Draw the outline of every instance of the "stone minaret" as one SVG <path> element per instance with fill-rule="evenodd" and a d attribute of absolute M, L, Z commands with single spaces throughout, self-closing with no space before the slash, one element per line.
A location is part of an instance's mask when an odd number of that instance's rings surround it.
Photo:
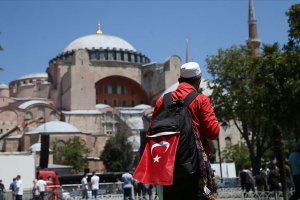
<path fill-rule="evenodd" d="M 258 37 L 257 28 L 257 21 L 255 16 L 253 0 L 249 0 L 249 14 L 248 18 L 249 32 L 249 38 L 247 42 L 247 43 L 253 50 L 253 54 L 255 57 L 259 56 L 259 49 L 261 41 L 260 40 Z"/>

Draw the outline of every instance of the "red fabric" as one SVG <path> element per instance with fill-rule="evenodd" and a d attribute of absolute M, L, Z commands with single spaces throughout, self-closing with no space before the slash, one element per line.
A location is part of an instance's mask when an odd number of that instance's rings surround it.
<path fill-rule="evenodd" d="M 210 156 L 210 148 L 208 143 L 208 139 L 211 140 L 217 139 L 219 135 L 220 127 L 217 119 L 212 108 L 209 98 L 203 94 L 199 94 L 196 98 L 190 105 L 189 108 L 192 114 L 192 121 L 193 125 L 196 129 L 199 134 L 200 139 L 204 147 L 206 154 Z M 173 99 L 177 99 L 182 100 L 192 91 L 197 91 L 193 86 L 187 83 L 181 82 L 178 87 L 172 94 Z M 163 109 L 163 101 L 162 97 L 157 100 L 155 108 L 150 122 L 150 126 L 155 116 L 160 113 Z"/>
<path fill-rule="evenodd" d="M 173 174 L 174 170 L 175 158 L 176 153 L 179 139 L 179 133 L 170 133 L 166 135 L 154 136 L 147 136 L 146 140 L 146 145 L 143 154 L 139 163 L 133 175 L 134 178 L 140 182 L 145 184 L 166 185 L 172 185 L 173 181 Z"/>

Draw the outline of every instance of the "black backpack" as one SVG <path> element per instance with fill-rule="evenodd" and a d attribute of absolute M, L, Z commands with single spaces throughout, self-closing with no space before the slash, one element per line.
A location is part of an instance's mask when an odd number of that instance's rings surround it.
<path fill-rule="evenodd" d="M 198 96 L 197 92 L 193 91 L 187 95 L 187 97 L 183 100 L 172 100 L 172 95 L 169 93 L 165 94 L 163 98 L 164 110 L 154 117 L 153 121 L 149 130 L 150 135 L 166 131 L 175 132 L 180 132 L 180 136 L 177 149 L 175 161 L 174 172 L 173 179 L 179 179 L 199 172 L 200 178 L 204 185 L 210 185 L 211 178 L 213 177 L 213 173 L 209 162 L 207 159 L 206 155 L 198 134 L 192 124 L 192 115 L 188 107 L 193 100 Z"/>

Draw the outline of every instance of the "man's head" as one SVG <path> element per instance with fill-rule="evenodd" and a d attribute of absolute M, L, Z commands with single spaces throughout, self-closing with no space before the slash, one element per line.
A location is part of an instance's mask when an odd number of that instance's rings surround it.
<path fill-rule="evenodd" d="M 201 70 L 199 64 L 195 62 L 190 62 L 183 64 L 180 69 L 180 78 L 177 80 L 181 83 L 182 82 L 186 82 L 192 85 L 198 90 L 201 80 Z"/>
<path fill-rule="evenodd" d="M 21 178 L 20 174 L 19 176 L 18 174 L 16 177 L 16 180 L 20 180 Z"/>

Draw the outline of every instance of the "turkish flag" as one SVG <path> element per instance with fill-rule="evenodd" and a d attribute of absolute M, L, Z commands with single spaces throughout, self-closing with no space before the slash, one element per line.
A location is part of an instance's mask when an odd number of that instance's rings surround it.
<path fill-rule="evenodd" d="M 166 185 L 173 185 L 173 175 L 174 169 L 175 159 L 179 138 L 179 132 L 164 132 L 149 136 L 146 136 L 146 145 L 143 154 L 139 163 L 132 176 L 140 182 L 145 184 Z"/>

